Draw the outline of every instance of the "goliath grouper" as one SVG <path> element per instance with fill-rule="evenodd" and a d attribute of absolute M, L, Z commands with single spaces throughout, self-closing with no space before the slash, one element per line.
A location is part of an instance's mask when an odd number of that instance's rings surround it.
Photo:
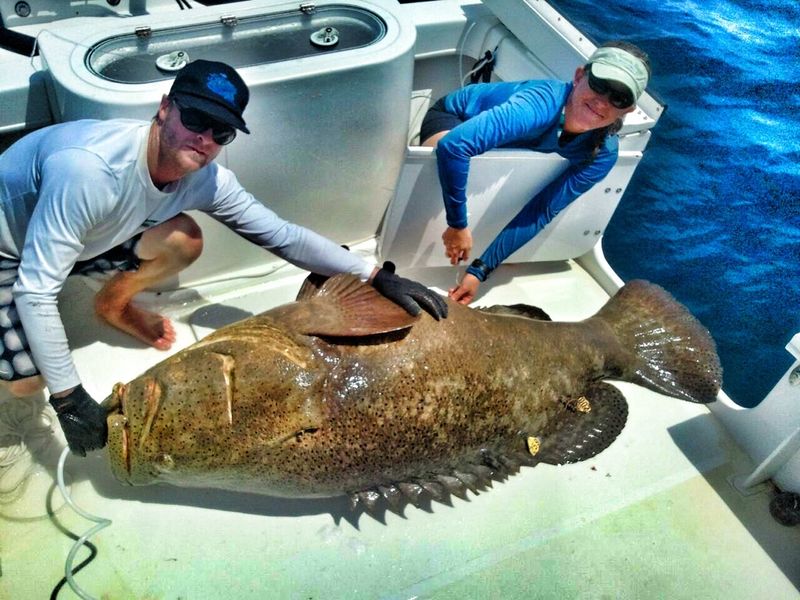
<path fill-rule="evenodd" d="M 180 486 L 212 487 L 287 497 L 321 497 L 345 494 L 373 511 L 383 496 L 391 507 L 483 488 L 492 478 L 501 479 L 525 465 L 569 463 L 588 459 L 609 446 L 625 425 L 628 405 L 619 390 L 602 380 L 612 378 L 632 382 L 683 400 L 706 403 L 715 400 L 721 384 L 721 369 L 712 338 L 699 322 L 661 288 L 641 280 L 628 283 L 594 316 L 581 322 L 553 322 L 537 309 L 523 306 L 474 309 L 449 302 L 449 318 L 437 322 L 425 313 L 415 318 L 351 276 L 339 275 L 316 287 L 307 280 L 296 301 L 225 327 L 158 364 L 125 386 L 119 383 L 104 404 L 109 413 L 109 453 L 115 477 L 137 486 L 161 481 Z"/>

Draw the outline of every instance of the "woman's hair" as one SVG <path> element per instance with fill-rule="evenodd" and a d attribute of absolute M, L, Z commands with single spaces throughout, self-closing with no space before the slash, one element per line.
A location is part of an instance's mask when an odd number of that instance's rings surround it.
<path fill-rule="evenodd" d="M 595 130 L 593 137 L 593 146 L 592 153 L 587 162 L 592 162 L 605 142 L 607 137 L 620 131 L 623 125 L 623 119 L 619 118 L 613 123 L 603 128 Z M 621 49 L 641 60 L 647 70 L 648 78 L 651 76 L 651 67 L 649 57 L 643 50 L 634 44 L 623 40 L 613 40 L 604 43 L 598 47 L 613 47 Z M 588 69 L 591 65 L 585 64 L 584 70 Z"/>

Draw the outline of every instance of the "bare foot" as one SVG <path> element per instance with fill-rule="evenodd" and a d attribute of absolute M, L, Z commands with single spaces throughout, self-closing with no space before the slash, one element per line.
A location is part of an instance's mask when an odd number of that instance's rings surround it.
<path fill-rule="evenodd" d="M 169 319 L 158 314 L 138 308 L 129 303 L 120 310 L 116 310 L 108 308 L 97 311 L 98 315 L 111 325 L 151 346 L 161 350 L 168 350 L 176 340 L 176 333 L 173 325 Z"/>

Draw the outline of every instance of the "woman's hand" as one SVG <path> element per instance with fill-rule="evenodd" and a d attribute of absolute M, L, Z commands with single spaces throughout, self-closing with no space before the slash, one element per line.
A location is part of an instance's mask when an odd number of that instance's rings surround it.
<path fill-rule="evenodd" d="M 455 287 L 450 289 L 448 294 L 451 299 L 461 304 L 466 305 L 473 301 L 477 293 L 480 283 L 481 283 L 479 279 L 470 273 L 466 273 L 459 284 Z"/>
<path fill-rule="evenodd" d="M 468 228 L 457 229 L 449 226 L 443 233 L 442 238 L 445 248 L 445 255 L 449 258 L 452 265 L 456 265 L 462 260 L 468 260 L 473 243 L 471 232 Z"/>

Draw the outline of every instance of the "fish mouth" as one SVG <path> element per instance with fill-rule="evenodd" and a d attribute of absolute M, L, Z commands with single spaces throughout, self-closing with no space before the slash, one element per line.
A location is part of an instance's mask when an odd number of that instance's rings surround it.
<path fill-rule="evenodd" d="M 112 471 L 116 478 L 130 484 L 130 476 L 131 470 L 129 448 L 129 428 L 126 410 L 128 386 L 118 382 L 114 387 L 110 396 L 105 400 L 103 404 L 107 411 L 108 439 L 109 455 Z"/>

